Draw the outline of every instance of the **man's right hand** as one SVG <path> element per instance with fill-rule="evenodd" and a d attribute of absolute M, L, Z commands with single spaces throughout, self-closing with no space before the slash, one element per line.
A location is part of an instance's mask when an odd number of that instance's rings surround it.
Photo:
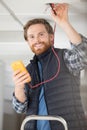
<path fill-rule="evenodd" d="M 15 91 L 14 89 L 15 96 L 19 101 L 23 103 L 26 99 L 25 92 L 24 91 L 25 83 L 30 82 L 31 81 L 31 77 L 30 77 L 29 73 L 25 72 L 21 72 L 20 74 L 20 70 L 16 70 L 18 71 L 14 71 L 13 74 L 13 79 L 15 86 Z"/>

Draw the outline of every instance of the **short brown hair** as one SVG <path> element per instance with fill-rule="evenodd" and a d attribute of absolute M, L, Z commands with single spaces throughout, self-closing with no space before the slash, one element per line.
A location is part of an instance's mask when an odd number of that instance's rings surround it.
<path fill-rule="evenodd" d="M 30 26 L 36 24 L 43 24 L 44 25 L 46 29 L 49 34 L 54 34 L 52 26 L 47 22 L 47 20 L 40 18 L 38 19 L 33 19 L 27 22 L 24 27 L 24 37 L 27 42 L 27 31 Z"/>

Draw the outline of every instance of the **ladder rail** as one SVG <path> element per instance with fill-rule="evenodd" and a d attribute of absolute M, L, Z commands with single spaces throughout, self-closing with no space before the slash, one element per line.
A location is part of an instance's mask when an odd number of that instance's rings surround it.
<path fill-rule="evenodd" d="M 65 119 L 60 116 L 43 116 L 39 115 L 41 116 L 36 115 L 32 115 L 27 117 L 23 120 L 21 127 L 21 130 L 24 130 L 24 127 L 27 122 L 31 120 L 54 120 L 62 123 L 65 129 L 66 130 L 68 130 L 68 126 L 66 121 L 65 120 Z"/>

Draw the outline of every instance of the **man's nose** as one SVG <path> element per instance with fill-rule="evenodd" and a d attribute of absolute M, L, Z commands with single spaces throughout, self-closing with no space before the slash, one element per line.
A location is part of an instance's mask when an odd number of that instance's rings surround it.
<path fill-rule="evenodd" d="M 36 43 L 40 41 L 40 39 L 38 35 L 37 37 L 36 35 L 35 40 Z"/>

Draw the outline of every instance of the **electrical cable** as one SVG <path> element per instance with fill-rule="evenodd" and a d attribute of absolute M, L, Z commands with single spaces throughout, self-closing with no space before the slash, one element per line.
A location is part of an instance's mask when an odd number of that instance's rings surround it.
<path fill-rule="evenodd" d="M 15 14 L 9 7 L 3 0 L 0 0 L 0 3 L 4 6 L 2 7 L 6 7 L 5 8 L 10 14 L 14 19 L 15 20 L 23 27 L 24 25 L 23 24 L 18 18 Z"/>
<path fill-rule="evenodd" d="M 58 66 L 56 74 L 52 77 L 51 78 L 37 84 L 33 86 L 29 83 L 28 83 L 31 89 L 32 88 L 33 89 L 38 87 L 43 84 L 49 82 L 53 80 L 58 76 L 60 69 L 60 60 L 57 54 L 56 55 L 56 51 L 55 51 L 53 46 L 54 44 L 54 39 L 53 41 L 52 50 L 57 60 L 58 64 Z M 55 33 L 56 27 L 56 23 L 55 21 L 54 28 L 54 35 Z"/>

